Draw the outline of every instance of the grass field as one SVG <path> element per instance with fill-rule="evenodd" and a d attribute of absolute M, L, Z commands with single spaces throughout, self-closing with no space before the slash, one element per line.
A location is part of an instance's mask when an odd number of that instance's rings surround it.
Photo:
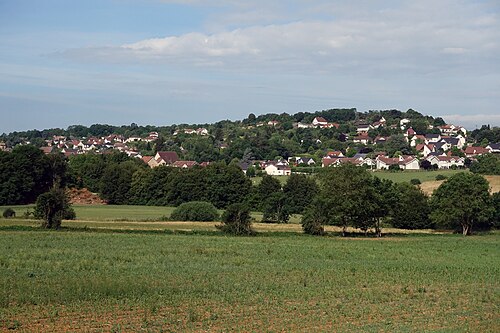
<path fill-rule="evenodd" d="M 157 232 L 135 232 L 49 231 L 2 227 L 0 231 L 0 330 L 17 329 L 21 331 L 145 331 L 303 331 L 365 331 L 372 332 L 387 331 L 492 332 L 500 330 L 500 239 L 498 234 L 467 237 L 444 235 L 397 236 L 377 239 L 327 237 L 321 238 L 286 233 L 244 238 L 222 236 L 215 233 L 186 235 Z"/>

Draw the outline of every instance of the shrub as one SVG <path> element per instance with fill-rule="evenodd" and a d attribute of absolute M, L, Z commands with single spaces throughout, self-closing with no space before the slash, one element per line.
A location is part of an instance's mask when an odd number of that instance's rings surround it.
<path fill-rule="evenodd" d="M 214 205 L 208 202 L 198 201 L 193 201 L 191 202 L 183 203 L 175 209 L 171 215 L 170 219 L 178 221 L 214 221 L 218 219 L 219 215 L 217 210 Z"/>
<path fill-rule="evenodd" d="M 217 226 L 217 228 L 226 233 L 234 235 L 251 235 L 255 234 L 255 233 L 251 226 L 251 221 L 250 210 L 246 204 L 237 203 L 229 206 L 223 214 L 222 219 L 223 224 Z"/>
<path fill-rule="evenodd" d="M 438 174 L 435 178 L 436 182 L 437 181 L 448 179 L 446 178 L 448 177 L 441 174 Z"/>
<path fill-rule="evenodd" d="M 392 172 L 398 172 L 402 171 L 402 170 L 398 164 L 393 164 L 389 166 L 388 170 Z"/>
<path fill-rule="evenodd" d="M 420 185 L 421 183 L 420 179 L 414 178 L 410 180 L 410 183 L 413 185 Z"/>
<path fill-rule="evenodd" d="M 16 216 L 16 215 L 15 211 L 11 208 L 8 208 L 4 210 L 3 215 L 4 218 L 11 218 Z"/>
<path fill-rule="evenodd" d="M 42 220 L 42 227 L 57 229 L 59 228 L 63 219 L 71 218 L 75 219 L 75 213 L 71 207 L 67 196 L 64 190 L 58 188 L 54 188 L 47 192 L 42 194 L 37 198 L 35 210 L 34 214 L 35 218 Z"/>

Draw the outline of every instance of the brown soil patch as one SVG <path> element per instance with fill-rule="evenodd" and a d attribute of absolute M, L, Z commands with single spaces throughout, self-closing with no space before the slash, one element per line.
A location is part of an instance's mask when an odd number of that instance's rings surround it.
<path fill-rule="evenodd" d="M 82 205 L 103 205 L 107 204 L 105 200 L 101 199 L 98 194 L 93 193 L 85 188 L 81 189 L 71 188 L 67 190 L 67 194 L 70 200 L 71 204 Z"/>

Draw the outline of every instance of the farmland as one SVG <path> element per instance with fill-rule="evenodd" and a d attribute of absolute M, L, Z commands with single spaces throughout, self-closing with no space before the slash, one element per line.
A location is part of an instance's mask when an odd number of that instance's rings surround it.
<path fill-rule="evenodd" d="M 300 234 L 300 225 L 257 225 L 258 231 L 271 231 L 254 237 L 227 237 L 215 231 L 214 224 L 142 221 L 168 214 L 170 208 L 162 208 L 145 216 L 148 207 L 136 207 L 136 221 L 120 221 L 112 216 L 130 216 L 134 208 L 108 206 L 94 207 L 76 207 L 83 220 L 62 223 L 70 228 L 56 232 L 32 228 L 34 221 L 19 219 L 0 221 L 0 330 L 15 329 L 22 331 L 275 331 L 497 331 L 500 327 L 499 304 L 500 294 L 500 246 L 498 233 L 467 237 L 448 234 L 392 234 L 381 239 L 367 238 L 313 237 Z"/>

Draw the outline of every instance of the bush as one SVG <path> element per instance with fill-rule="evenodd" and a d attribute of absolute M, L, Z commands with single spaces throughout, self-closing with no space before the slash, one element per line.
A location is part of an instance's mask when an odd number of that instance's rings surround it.
<path fill-rule="evenodd" d="M 438 174 L 435 178 L 436 182 L 437 181 L 448 179 L 446 178 L 448 177 L 441 174 Z"/>
<path fill-rule="evenodd" d="M 216 226 L 217 228 L 226 233 L 234 235 L 251 235 L 255 234 L 255 233 L 251 226 L 251 221 L 250 210 L 246 204 L 237 203 L 229 206 L 223 214 L 222 219 L 223 224 Z"/>
<path fill-rule="evenodd" d="M 402 170 L 398 164 L 393 164 L 389 166 L 388 170 L 392 172 L 398 172 L 402 171 Z"/>
<path fill-rule="evenodd" d="M 63 219 L 69 218 L 74 219 L 75 215 L 74 211 L 71 207 L 67 196 L 64 189 L 54 188 L 47 192 L 42 194 L 37 198 L 35 210 L 34 214 L 35 218 L 42 220 L 42 227 L 50 229 L 59 229 L 60 226 Z"/>
<path fill-rule="evenodd" d="M 4 218 L 11 218 L 16 216 L 16 215 L 15 211 L 11 208 L 8 208 L 4 210 L 3 215 Z"/>
<path fill-rule="evenodd" d="M 171 215 L 170 219 L 178 221 L 214 221 L 219 218 L 219 214 L 217 210 L 214 205 L 208 202 L 198 201 L 193 201 L 191 202 L 183 203 L 175 209 Z"/>
<path fill-rule="evenodd" d="M 415 178 L 414 178 L 410 180 L 410 183 L 413 185 L 420 185 L 421 183 L 421 181 L 419 179 Z"/>

